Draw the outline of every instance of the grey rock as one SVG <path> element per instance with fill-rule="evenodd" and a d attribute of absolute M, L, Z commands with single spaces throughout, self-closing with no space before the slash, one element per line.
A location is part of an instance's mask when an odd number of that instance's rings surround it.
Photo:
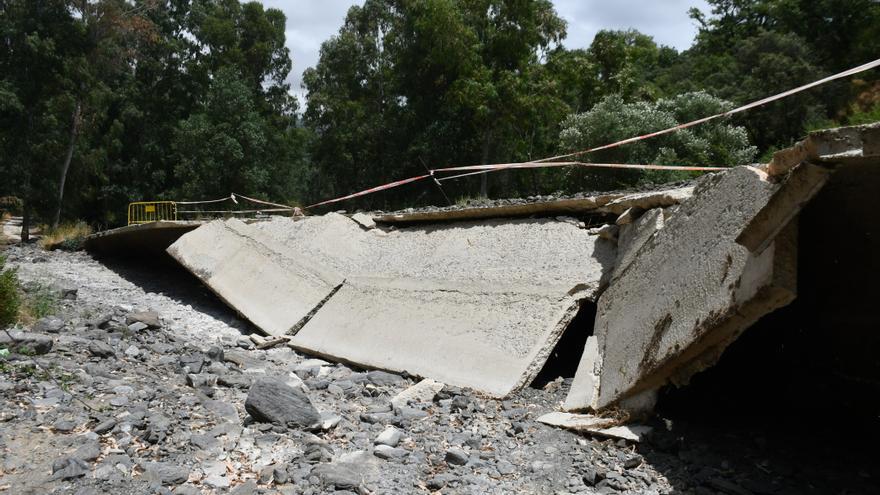
<path fill-rule="evenodd" d="M 460 449 L 451 449 L 446 452 L 445 460 L 448 464 L 457 465 L 464 465 L 468 463 L 469 457 L 467 453 Z"/>
<path fill-rule="evenodd" d="M 458 478 L 454 475 L 450 473 L 442 473 L 432 478 L 425 483 L 427 487 L 432 490 L 440 490 L 442 489 L 451 483 L 455 482 Z"/>
<path fill-rule="evenodd" d="M 132 332 L 139 332 L 148 329 L 149 327 L 148 325 L 142 322 L 135 322 L 128 325 L 128 330 Z"/>
<path fill-rule="evenodd" d="M 53 344 L 53 340 L 51 336 L 18 330 L 8 330 L 0 332 L 0 346 L 9 350 L 9 351 L 24 354 L 45 354 L 52 350 Z"/>
<path fill-rule="evenodd" d="M 53 429 L 58 432 L 64 433 L 68 433 L 72 431 L 76 428 L 77 424 L 75 421 L 64 419 L 59 419 L 53 423 Z"/>
<path fill-rule="evenodd" d="M 401 448 L 397 448 L 382 444 L 375 446 L 374 455 L 382 459 L 391 460 L 399 459 L 404 457 L 408 455 L 408 451 Z"/>
<path fill-rule="evenodd" d="M 290 477 L 286 469 L 282 466 L 275 466 L 273 469 L 272 476 L 276 484 L 286 484 L 290 481 Z"/>
<path fill-rule="evenodd" d="M 114 356 L 115 352 L 113 348 L 108 344 L 104 342 L 95 340 L 89 343 L 88 350 L 91 355 L 97 357 L 102 358 L 106 358 Z"/>
<path fill-rule="evenodd" d="M 37 333 L 58 333 L 65 327 L 65 322 L 61 319 L 55 316 L 49 316 L 40 319 L 33 325 L 32 330 Z"/>
<path fill-rule="evenodd" d="M 248 480 L 248 481 L 235 487 L 230 493 L 232 495 L 250 495 L 254 493 L 257 489 L 257 485 L 256 481 L 252 480 Z"/>
<path fill-rule="evenodd" d="M 355 490 L 363 483 L 363 476 L 359 469 L 352 463 L 337 463 L 321 464 L 314 467 L 311 472 L 311 475 L 316 477 L 326 485 L 332 486 L 338 489 L 348 489 Z"/>
<path fill-rule="evenodd" d="M 135 358 L 140 355 L 141 352 L 139 348 L 135 345 L 131 345 L 123 352 L 126 356 L 131 358 Z"/>
<path fill-rule="evenodd" d="M 89 441 L 84 443 L 74 452 L 72 456 L 87 462 L 94 462 L 101 454 L 101 445 L 96 441 Z"/>
<path fill-rule="evenodd" d="M 147 478 L 165 485 L 177 485 L 186 482 L 189 476 L 190 470 L 182 466 L 168 462 L 146 462 L 143 466 Z"/>
<path fill-rule="evenodd" d="M 63 300 L 68 300 L 73 301 L 77 300 L 78 296 L 78 288 L 64 287 L 58 290 L 59 297 Z"/>
<path fill-rule="evenodd" d="M 217 384 L 226 387 L 245 389 L 249 388 L 252 384 L 252 378 L 238 373 L 228 373 L 218 377 Z"/>
<path fill-rule="evenodd" d="M 588 486 L 595 486 L 597 482 L 601 480 L 600 474 L 595 468 L 591 466 L 586 467 L 582 468 L 582 479 L 584 483 Z"/>
<path fill-rule="evenodd" d="M 223 349 L 219 346 L 214 345 L 209 348 L 205 353 L 208 358 L 213 361 L 218 362 L 224 362 L 224 353 Z"/>
<path fill-rule="evenodd" d="M 512 474 L 516 471 L 516 467 L 510 462 L 506 460 L 500 460 L 496 465 L 497 472 L 503 476 Z"/>
<path fill-rule="evenodd" d="M 110 418 L 100 423 L 93 428 L 93 432 L 97 434 L 101 435 L 105 434 L 109 432 L 114 428 L 116 424 L 116 420 L 114 418 Z"/>
<path fill-rule="evenodd" d="M 208 374 L 187 374 L 187 384 L 195 388 L 212 387 L 217 384 L 218 378 L 216 375 Z"/>
<path fill-rule="evenodd" d="M 624 462 L 622 466 L 626 469 L 633 469 L 641 465 L 643 461 L 642 457 L 638 455 L 628 457 Z"/>
<path fill-rule="evenodd" d="M 219 446 L 219 441 L 211 435 L 203 434 L 193 434 L 190 438 L 190 443 L 196 447 L 202 450 L 211 450 Z"/>
<path fill-rule="evenodd" d="M 74 457 L 67 456 L 57 459 L 53 463 L 51 480 L 64 480 L 79 477 L 85 475 L 89 468 L 88 464 L 84 461 Z"/>
<path fill-rule="evenodd" d="M 183 484 L 176 487 L 173 491 L 174 495 L 201 495 L 202 491 L 194 485 L 187 484 Z"/>
<path fill-rule="evenodd" d="M 263 378 L 256 381 L 249 390 L 245 404 L 245 410 L 257 421 L 268 422 L 311 429 L 319 427 L 321 419 L 320 415 L 311 402 L 307 394 L 298 388 L 290 387 L 282 379 L 270 378 Z"/>
<path fill-rule="evenodd" d="M 96 328 L 106 328 L 111 321 L 113 316 L 109 313 L 105 313 L 91 319 L 87 323 L 87 325 Z"/>
<path fill-rule="evenodd" d="M 399 443 L 402 437 L 402 432 L 393 426 L 389 426 L 381 433 L 377 437 L 373 443 L 380 445 L 385 445 L 391 447 L 396 447 Z"/>
<path fill-rule="evenodd" d="M 238 422 L 239 420 L 238 412 L 234 405 L 228 403 L 220 400 L 204 400 L 202 403 L 203 407 L 213 413 L 218 418 L 225 421 L 234 422 Z"/>
<path fill-rule="evenodd" d="M 371 383 L 378 386 L 392 386 L 401 384 L 404 382 L 404 378 L 398 375 L 379 370 L 374 371 L 367 372 L 367 380 Z"/>
<path fill-rule="evenodd" d="M 204 356 L 200 353 L 195 353 L 193 354 L 188 354 L 180 356 L 179 361 L 180 367 L 183 368 L 188 367 L 191 373 L 197 374 L 200 373 L 204 364 Z"/>
<path fill-rule="evenodd" d="M 126 324 L 131 325 L 135 323 L 141 323 L 147 326 L 143 328 L 151 328 L 155 329 L 161 327 L 161 321 L 158 313 L 154 311 L 135 311 L 137 312 L 132 312 L 126 315 Z"/>

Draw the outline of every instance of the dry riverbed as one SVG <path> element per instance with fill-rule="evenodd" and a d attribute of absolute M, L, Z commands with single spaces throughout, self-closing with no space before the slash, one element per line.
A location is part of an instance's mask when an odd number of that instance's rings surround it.
<path fill-rule="evenodd" d="M 364 493 L 549 493 L 728 493 L 801 493 L 797 474 L 728 450 L 732 444 L 754 450 L 748 438 L 721 439 L 713 446 L 713 431 L 691 438 L 662 420 L 654 420 L 655 435 L 641 445 L 585 437 L 536 423 L 535 418 L 560 406 L 571 379 L 553 381 L 542 388 L 528 388 L 505 401 L 484 398 L 467 390 L 448 387 L 426 400 L 393 407 L 389 399 L 418 382 L 413 378 L 316 360 L 284 346 L 258 350 L 246 335 L 253 330 L 187 274 L 161 262 L 100 262 L 83 253 L 44 252 L 34 247 L 9 247 L 6 252 L 24 284 L 49 286 L 67 298 L 59 301 L 54 315 L 15 335 L 29 340 L 31 348 L 4 358 L 0 380 L 0 493 L 117 493 Z"/>

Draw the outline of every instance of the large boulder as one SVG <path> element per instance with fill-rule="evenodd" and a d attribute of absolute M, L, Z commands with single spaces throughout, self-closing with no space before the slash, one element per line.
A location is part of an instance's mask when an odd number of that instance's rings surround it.
<path fill-rule="evenodd" d="M 282 380 L 277 378 L 262 378 L 254 383 L 249 390 L 244 409 L 257 421 L 274 423 L 292 427 L 299 427 L 309 429 L 319 428 L 321 420 L 320 415 L 311 402 L 307 394 L 298 388 L 291 387 Z"/>

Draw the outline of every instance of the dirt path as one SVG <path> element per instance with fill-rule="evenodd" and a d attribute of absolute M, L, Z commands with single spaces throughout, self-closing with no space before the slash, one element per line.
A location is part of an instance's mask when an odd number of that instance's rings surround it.
<path fill-rule="evenodd" d="M 21 242 L 21 235 L 22 217 L 13 216 L 4 221 L 0 219 L 0 224 L 2 224 L 2 230 L 0 230 L 0 246 L 7 244 L 17 244 Z M 36 231 L 32 227 L 31 232 L 31 239 L 35 239 L 39 237 Z"/>

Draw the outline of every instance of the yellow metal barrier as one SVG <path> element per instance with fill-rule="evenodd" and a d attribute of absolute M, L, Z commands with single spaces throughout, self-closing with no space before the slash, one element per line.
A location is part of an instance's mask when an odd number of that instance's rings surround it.
<path fill-rule="evenodd" d="M 177 221 L 177 206 L 175 202 L 171 201 L 150 201 L 148 202 L 134 202 L 129 204 L 128 211 L 128 225 L 142 224 L 159 221 Z"/>

